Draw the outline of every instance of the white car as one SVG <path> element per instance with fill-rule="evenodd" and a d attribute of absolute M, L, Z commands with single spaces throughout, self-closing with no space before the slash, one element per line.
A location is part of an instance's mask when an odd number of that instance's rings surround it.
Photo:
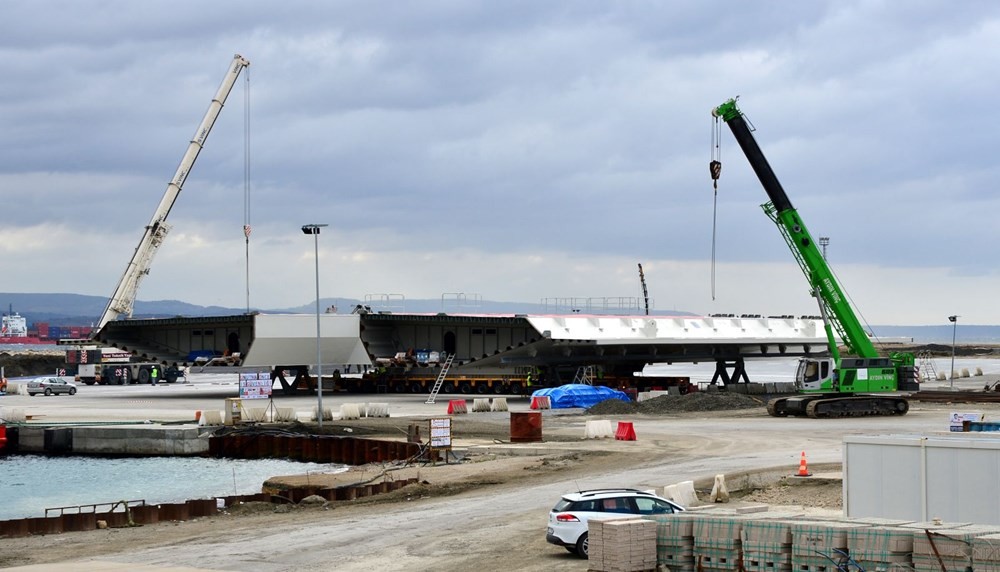
<path fill-rule="evenodd" d="M 588 521 L 592 518 L 605 518 L 619 516 L 668 514 L 683 511 L 683 507 L 648 492 L 632 489 L 598 489 L 565 494 L 550 511 L 546 539 L 550 543 L 558 545 L 585 558 L 588 556 Z"/>

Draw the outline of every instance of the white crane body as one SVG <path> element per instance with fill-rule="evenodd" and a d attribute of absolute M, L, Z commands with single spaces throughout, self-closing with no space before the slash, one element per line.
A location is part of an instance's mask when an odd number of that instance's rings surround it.
<path fill-rule="evenodd" d="M 176 201 L 193 166 L 240 73 L 250 64 L 242 55 L 236 54 L 217 92 L 197 129 L 182 158 L 179 165 L 149 223 L 104 312 L 95 330 L 95 335 L 109 322 L 115 320 L 122 315 L 132 316 L 133 308 L 141 279 L 149 273 L 153 257 L 165 238 L 171 227 L 166 222 L 167 216 Z"/>

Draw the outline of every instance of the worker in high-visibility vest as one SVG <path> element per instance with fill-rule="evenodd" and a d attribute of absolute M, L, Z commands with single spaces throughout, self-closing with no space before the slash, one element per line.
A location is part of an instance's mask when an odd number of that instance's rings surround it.
<path fill-rule="evenodd" d="M 157 366 L 152 366 L 150 373 L 150 377 L 152 385 L 157 385 L 158 383 L 159 372 Z"/>

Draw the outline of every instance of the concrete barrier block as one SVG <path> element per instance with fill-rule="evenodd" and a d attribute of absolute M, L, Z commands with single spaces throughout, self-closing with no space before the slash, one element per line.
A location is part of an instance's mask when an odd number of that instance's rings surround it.
<path fill-rule="evenodd" d="M 491 408 L 490 407 L 490 402 L 489 398 L 475 398 L 473 402 L 472 412 L 489 412 Z"/>
<path fill-rule="evenodd" d="M 345 403 L 340 406 L 340 420 L 351 420 L 360 419 L 361 415 L 361 410 L 358 404 Z"/>
<path fill-rule="evenodd" d="M 508 407 L 507 398 L 493 398 L 491 405 L 491 411 L 496 412 L 504 412 L 509 411 Z"/>
<path fill-rule="evenodd" d="M 696 504 L 698 500 L 693 481 L 685 481 L 672 485 L 666 486 L 664 490 L 664 497 L 677 503 L 684 507 L 687 507 Z"/>
<path fill-rule="evenodd" d="M 201 420 L 205 426 L 212 426 L 223 425 L 223 415 L 221 411 L 215 410 L 204 410 Z"/>
<path fill-rule="evenodd" d="M 5 407 L 0 409 L 0 421 L 11 423 L 24 423 L 26 419 L 23 409 L 17 408 L 9 408 Z"/>
<path fill-rule="evenodd" d="M 586 422 L 584 439 L 588 439 L 611 438 L 614 434 L 611 421 L 609 420 L 591 420 Z"/>
<path fill-rule="evenodd" d="M 249 407 L 244 409 L 248 421 L 255 422 L 266 422 L 268 407 Z"/>
<path fill-rule="evenodd" d="M 277 407 L 275 410 L 275 422 L 293 422 L 297 420 L 297 415 L 294 408 L 290 407 Z"/>
<path fill-rule="evenodd" d="M 389 418 L 389 403 L 365 403 L 365 416 L 372 418 Z"/>

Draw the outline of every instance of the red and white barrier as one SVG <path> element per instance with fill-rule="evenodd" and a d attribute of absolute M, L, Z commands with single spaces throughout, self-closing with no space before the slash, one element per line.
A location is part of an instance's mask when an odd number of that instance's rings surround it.
<path fill-rule="evenodd" d="M 532 396 L 531 400 L 530 409 L 535 410 L 547 409 L 551 409 L 551 402 L 549 396 Z"/>
<path fill-rule="evenodd" d="M 617 440 L 633 441 L 637 440 L 635 431 L 632 422 L 618 422 L 615 438 Z"/>

